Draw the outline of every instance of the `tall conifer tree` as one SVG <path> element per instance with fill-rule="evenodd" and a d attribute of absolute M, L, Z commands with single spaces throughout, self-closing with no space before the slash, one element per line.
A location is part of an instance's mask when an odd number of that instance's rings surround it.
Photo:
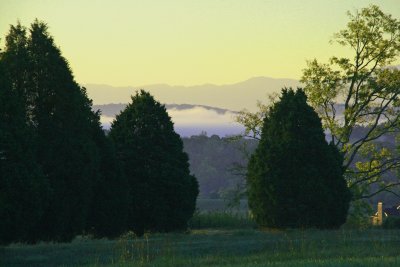
<path fill-rule="evenodd" d="M 28 35 L 25 28 L 20 25 L 10 27 L 10 31 L 6 38 L 6 47 L 2 58 L 11 87 L 11 92 L 20 103 L 18 107 L 13 104 L 12 108 L 22 110 L 26 124 L 31 126 L 32 134 L 25 134 L 32 137 L 31 140 L 34 145 L 34 157 L 39 164 L 49 187 L 50 195 L 46 205 L 42 206 L 44 213 L 36 227 L 34 239 L 65 241 L 71 240 L 75 235 L 90 227 L 94 227 L 93 220 L 88 221 L 90 215 L 92 219 L 95 214 L 91 210 L 95 205 L 94 193 L 102 194 L 98 189 L 108 178 L 113 185 L 109 187 L 107 200 L 111 200 L 111 189 L 119 186 L 119 171 L 116 162 L 108 164 L 104 161 L 114 156 L 101 153 L 112 153 L 112 149 L 107 149 L 110 145 L 101 128 L 98 114 L 94 114 L 91 109 L 92 104 L 85 92 L 75 81 L 66 59 L 61 55 L 61 51 L 55 46 L 54 41 L 48 32 L 47 25 L 36 20 L 31 26 Z M 96 205 L 96 212 L 103 213 L 107 208 L 103 205 Z M 113 209 L 115 213 L 105 212 L 109 216 L 113 215 L 120 209 Z M 104 224 L 106 219 L 101 220 L 97 217 L 96 222 Z M 109 227 L 103 233 L 116 231 Z M 124 225 L 120 220 L 114 220 L 113 228 L 117 222 Z M 15 142 L 19 142 L 26 137 L 21 136 Z M 120 194 L 113 198 L 120 200 Z M 119 232 L 124 226 L 118 225 Z M 114 177 L 115 181 L 106 175 Z"/>
<path fill-rule="evenodd" d="M 46 23 L 36 21 L 31 25 L 28 35 L 26 29 L 19 24 L 11 27 L 6 39 L 6 47 L 1 59 L 3 65 L 2 80 L 2 116 L 9 116 L 2 120 L 2 130 L 9 128 L 8 132 L 2 131 L 2 143 L 7 144 L 6 138 L 14 137 L 16 145 L 8 150 L 16 157 L 11 163 L 23 165 L 16 156 L 26 150 L 25 157 L 32 156 L 31 163 L 39 163 L 38 172 L 43 172 L 44 184 L 35 187 L 34 193 L 47 198 L 36 211 L 42 215 L 37 217 L 32 216 L 31 222 L 35 222 L 35 227 L 28 239 L 33 241 L 41 239 L 59 241 L 67 241 L 83 231 L 88 230 L 100 236 L 114 236 L 125 230 L 128 201 L 126 181 L 117 162 L 111 142 L 107 139 L 101 127 L 99 115 L 91 110 L 92 103 L 87 96 L 86 91 L 76 83 L 66 60 L 48 32 Z M 2 182 L 17 183 L 19 178 L 11 178 Z M 20 188 L 14 186 L 10 194 L 17 195 Z M 32 149 L 26 149 L 25 144 L 28 138 Z M 32 205 L 25 205 L 28 209 L 37 201 L 32 197 Z M 35 177 L 35 171 L 21 167 L 24 170 L 28 170 Z M 9 166 L 2 164 L 4 174 Z M 12 129 L 20 129 L 17 134 L 11 133 Z M 7 127 L 8 120 L 15 122 Z M 4 220 L 3 225 L 9 222 Z M 21 126 L 21 121 L 26 124 Z"/>
<path fill-rule="evenodd" d="M 320 119 L 315 111 L 307 103 L 307 98 L 302 89 L 298 89 L 295 93 L 292 89 L 283 89 L 280 101 L 270 108 L 268 114 L 264 120 L 260 142 L 248 165 L 248 189 L 249 205 L 257 222 L 263 226 L 283 228 L 288 227 L 307 227 L 330 228 L 338 227 L 345 222 L 349 206 L 350 194 L 343 176 L 343 158 L 335 146 L 326 142 Z"/>
<path fill-rule="evenodd" d="M 114 147 L 109 139 L 105 135 L 100 123 L 99 113 L 93 113 L 94 118 L 93 121 L 92 133 L 93 139 L 99 150 L 99 176 L 97 181 L 92 188 L 94 193 L 87 223 L 87 231 L 97 237 L 115 237 L 127 230 L 128 211 L 131 203 L 130 202 L 129 189 L 126 178 L 123 174 L 120 163 L 117 159 Z"/>
<path fill-rule="evenodd" d="M 150 94 L 142 90 L 132 97 L 132 101 L 116 118 L 111 127 L 110 136 L 115 143 L 118 157 L 122 164 L 124 172 L 127 177 L 132 198 L 132 202 L 128 224 L 137 234 L 141 234 L 145 231 L 168 231 L 185 228 L 195 209 L 195 205 L 198 192 L 198 186 L 196 178 L 190 174 L 187 154 L 183 152 L 183 144 L 179 135 L 175 133 L 171 119 L 166 111 L 165 106 L 156 101 Z"/>
<path fill-rule="evenodd" d="M 28 242 L 34 242 L 36 239 L 36 227 L 46 207 L 48 192 L 47 183 L 35 158 L 34 133 L 31 128 L 26 122 L 26 115 L 24 111 L 24 103 L 16 89 L 20 86 L 18 83 L 11 83 L 10 77 L 12 68 L 11 66 L 5 66 L 4 54 L 0 54 L 0 59 L 0 244 L 4 244 L 17 241 Z M 14 56 L 18 57 L 18 53 Z"/>
<path fill-rule="evenodd" d="M 32 118 L 37 134 L 38 159 L 51 187 L 51 200 L 42 219 L 40 232 L 43 239 L 64 241 L 69 240 L 84 229 L 92 197 L 92 187 L 98 176 L 98 149 L 90 137 L 91 115 L 91 104 L 82 88 L 75 82 L 68 64 L 55 44 L 47 29 L 47 25 L 36 20 L 31 26 L 27 48 L 29 56 L 29 66 L 27 98 L 32 100 L 33 104 L 32 111 Z"/>

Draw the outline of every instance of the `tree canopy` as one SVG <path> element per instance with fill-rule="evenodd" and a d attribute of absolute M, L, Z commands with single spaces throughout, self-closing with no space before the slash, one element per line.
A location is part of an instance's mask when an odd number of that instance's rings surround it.
<path fill-rule="evenodd" d="M 174 131 L 173 124 L 164 106 L 155 100 L 149 93 L 142 90 L 132 97 L 132 102 L 117 116 L 111 127 L 110 136 L 115 145 L 118 157 L 122 165 L 125 176 L 127 177 L 132 201 L 128 222 L 128 226 L 140 235 L 145 231 L 168 231 L 186 228 L 187 222 L 194 212 L 196 200 L 198 193 L 198 184 L 196 178 L 190 174 L 187 154 L 183 152 L 183 145 L 179 135 Z"/>
<path fill-rule="evenodd" d="M 352 194 L 352 202 L 355 207 L 362 207 L 363 201 L 383 192 L 392 192 L 400 183 L 395 177 L 400 163 L 400 157 L 397 150 L 390 149 L 381 142 L 382 138 L 398 134 L 400 118 L 399 108 L 400 80 L 400 70 L 389 65 L 399 59 L 400 51 L 400 21 L 381 11 L 378 6 L 372 5 L 354 13 L 348 12 L 349 21 L 346 27 L 334 36 L 332 42 L 348 48 L 354 54 L 350 58 L 333 56 L 328 64 L 321 64 L 315 59 L 307 63 L 307 68 L 303 70 L 302 82 L 309 102 L 321 118 L 323 127 L 332 141 L 344 155 L 345 177 Z M 262 120 L 268 113 L 269 107 L 273 105 L 276 100 L 276 96 L 272 96 L 268 104 L 260 104 L 259 112 L 253 113 L 246 111 L 240 112 L 236 120 L 244 125 L 246 129 L 245 135 L 256 139 L 260 138 L 262 127 Z M 357 129 L 368 129 L 361 134 L 357 133 Z"/>
<path fill-rule="evenodd" d="M 65 241 L 70 240 L 84 229 L 93 194 L 92 188 L 98 176 L 98 149 L 91 136 L 92 119 L 91 102 L 82 88 L 75 81 L 66 59 L 61 55 L 61 51 L 56 47 L 45 23 L 35 21 L 30 27 L 25 48 L 27 56 L 27 68 L 24 75 L 18 75 L 13 78 L 20 84 L 23 84 L 21 95 L 25 101 L 29 116 L 27 120 L 33 125 L 36 136 L 37 153 L 36 157 L 51 188 L 51 193 L 48 205 L 42 218 L 37 231 L 41 239 Z M 11 33 L 7 38 L 17 43 L 22 37 Z M 6 47 L 5 53 L 12 53 L 11 47 Z"/>
<path fill-rule="evenodd" d="M 291 89 L 283 89 L 281 98 L 270 109 L 263 122 L 261 138 L 258 146 L 249 163 L 247 177 L 249 206 L 256 221 L 263 226 L 283 228 L 288 227 L 307 227 L 330 228 L 338 227 L 345 222 L 351 196 L 343 176 L 343 158 L 335 146 L 326 142 L 320 119 L 313 109 L 307 103 L 307 98 L 303 90 L 299 89 L 295 92 Z"/>
<path fill-rule="evenodd" d="M 399 132 L 400 122 L 399 106 L 400 102 L 400 69 L 388 67 L 400 57 L 400 21 L 387 14 L 383 13 L 377 6 L 372 5 L 354 13 L 348 13 L 349 21 L 346 28 L 335 34 L 333 41 L 342 46 L 349 48 L 354 53 L 352 58 L 333 56 L 328 64 L 322 64 L 315 60 L 309 61 L 307 67 L 303 72 L 302 81 L 305 85 L 305 91 L 309 97 L 309 101 L 321 117 L 324 127 L 331 135 L 332 142 L 344 153 L 344 165 L 346 169 L 346 179 L 353 193 L 353 200 L 368 198 L 384 191 L 390 191 L 393 186 L 400 185 L 399 181 L 388 181 L 384 176 L 395 171 L 400 165 L 400 157 L 396 151 L 391 151 L 385 147 L 381 147 L 375 142 L 382 137 Z M 367 127 L 368 131 L 359 138 L 353 138 L 353 132 L 359 126 Z"/>
<path fill-rule="evenodd" d="M 40 220 L 47 205 L 49 189 L 44 176 L 39 165 L 36 160 L 35 155 L 34 133 L 31 127 L 26 122 L 24 106 L 17 94 L 12 88 L 12 84 L 7 74 L 3 60 L 3 55 L 0 55 L 0 168 L 0 244 L 14 241 L 27 242 L 33 242 L 37 225 Z"/>
<path fill-rule="evenodd" d="M 60 50 L 55 44 L 46 24 L 37 20 L 28 29 L 19 24 L 11 27 L 6 39 L 6 46 L 1 55 L 1 101 L 5 104 L 0 106 L 2 129 L 2 144 L 0 150 L 7 154 L 7 160 L 2 162 L 2 192 L 7 199 L 20 214 L 18 218 L 2 214 L 2 220 L 22 229 L 29 224 L 29 241 L 34 242 L 38 240 L 68 241 L 87 229 L 97 228 L 93 230 L 100 235 L 113 235 L 121 231 L 125 222 L 118 206 L 125 196 L 123 178 L 119 169 L 111 144 L 106 138 L 99 121 L 99 115 L 91 110 L 92 104 L 83 88 L 76 83 L 67 61 L 62 55 Z M 6 226 L 2 225 L 0 231 L 7 231 Z M 112 214 L 115 220 L 107 222 Z M 4 242 L 17 241 L 22 238 L 15 239 Z M 101 189 L 108 186 L 106 193 Z M 102 192 L 103 199 L 99 199 Z M 22 216 L 25 220 L 18 220 Z"/>

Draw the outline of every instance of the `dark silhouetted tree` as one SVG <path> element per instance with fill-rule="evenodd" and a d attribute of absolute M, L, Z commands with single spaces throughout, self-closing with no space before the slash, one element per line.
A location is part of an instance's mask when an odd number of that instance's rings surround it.
<path fill-rule="evenodd" d="M 9 77 L 9 72 L 6 68 L 1 54 L 0 56 L 0 244 L 6 244 L 12 242 L 34 242 L 36 227 L 44 211 L 47 201 L 48 189 L 46 181 L 35 159 L 33 131 L 26 123 L 26 116 L 24 112 L 24 104 L 22 100 L 14 89 L 19 84 L 11 84 Z"/>
<path fill-rule="evenodd" d="M 32 220 L 25 224 L 27 229 L 32 229 L 31 224 L 35 223 L 35 228 L 30 232 L 29 241 L 33 242 L 37 240 L 67 241 L 86 230 L 91 231 L 98 236 L 114 237 L 126 229 L 126 210 L 128 206 L 128 187 L 118 163 L 111 142 L 106 138 L 99 121 L 99 114 L 92 111 L 92 103 L 87 96 L 85 89 L 80 87 L 75 81 L 68 63 L 54 43 L 53 39 L 48 32 L 46 24 L 36 20 L 27 31 L 22 25 L 11 26 L 7 36 L 5 49 L 1 56 L 1 61 L 3 66 L 2 83 L 9 86 L 2 91 L 2 116 L 7 116 L 3 121 L 2 134 L 3 150 L 14 155 L 13 163 L 20 167 L 21 176 L 25 170 L 32 174 L 28 177 L 8 175 L 9 180 L 1 180 L 9 186 L 26 180 L 26 186 L 34 188 L 34 194 L 46 197 L 46 202 L 37 209 L 39 217 L 32 216 Z M 36 161 L 39 165 L 37 172 L 42 171 L 45 185 L 35 182 L 30 186 L 28 179 L 39 179 L 34 168 Z M 20 195 L 21 199 L 25 197 L 20 187 L 15 186 L 8 191 L 9 195 Z M 26 162 L 18 162 L 32 157 L 30 165 L 23 167 Z M 31 205 L 26 205 L 28 210 L 37 202 L 33 195 Z M 19 237 L 14 231 L 15 240 L 26 239 L 24 234 Z M 12 171 L 8 161 L 3 173 Z M 9 216 L 10 222 L 16 220 Z M 4 225 L 10 223 L 4 220 Z M 7 159 L 13 159 L 9 155 Z M 18 153 L 23 154 L 17 157 Z M 44 187 L 48 185 L 48 190 Z"/>
<path fill-rule="evenodd" d="M 30 69 L 29 60 L 29 56 L 27 48 L 28 43 L 26 27 L 24 27 L 19 23 L 15 26 L 11 25 L 8 33 L 6 37 L 6 43 L 5 50 L 2 54 L 2 58 L 5 74 L 9 80 L 13 94 L 16 95 L 21 103 L 20 108 L 25 115 L 28 124 L 32 115 L 31 110 L 33 104 L 31 99 L 27 97 L 32 95 L 28 93 L 29 87 L 29 79 L 28 77 Z"/>
<path fill-rule="evenodd" d="M 326 142 L 320 119 L 315 111 L 307 103 L 307 97 L 300 88 L 296 92 L 291 89 L 284 89 L 279 101 L 272 106 L 264 120 L 261 138 L 259 145 L 249 162 L 247 175 L 249 204 L 254 217 L 261 226 L 284 228 L 308 227 L 327 228 L 337 228 L 345 222 L 351 196 L 344 179 L 343 157 L 334 145 Z"/>
<path fill-rule="evenodd" d="M 61 241 L 68 241 L 85 229 L 89 212 L 93 198 L 93 188 L 100 180 L 100 149 L 94 140 L 94 131 L 101 131 L 97 117 L 91 110 L 92 103 L 88 98 L 84 89 L 75 82 L 71 71 L 66 60 L 62 56 L 60 51 L 55 45 L 53 39 L 47 31 L 47 25 L 36 20 L 31 26 L 28 35 L 25 28 L 20 25 L 10 27 L 10 31 L 6 38 L 6 44 L 3 60 L 7 75 L 10 79 L 13 94 L 20 100 L 20 107 L 24 112 L 25 122 L 33 128 L 32 140 L 35 145 L 35 157 L 40 166 L 50 188 L 50 195 L 43 215 L 35 230 L 33 239 L 39 239 Z"/>
<path fill-rule="evenodd" d="M 190 174 L 187 154 L 183 152 L 183 145 L 179 135 L 174 131 L 173 124 L 164 106 L 159 103 L 148 93 L 143 90 L 132 97 L 132 101 L 116 118 L 111 127 L 110 137 L 115 143 L 118 158 L 123 166 L 124 173 L 128 180 L 132 201 L 129 217 L 129 227 L 134 230 L 137 234 L 141 234 L 145 231 L 169 231 L 187 228 L 187 222 L 193 214 L 198 193 L 198 184 L 196 178 Z"/>
<path fill-rule="evenodd" d="M 95 112 L 93 121 L 96 125 L 93 125 L 93 138 L 99 150 L 100 162 L 99 176 L 97 181 L 94 185 L 93 190 L 94 194 L 87 224 L 87 230 L 97 237 L 116 237 L 127 230 L 128 211 L 130 206 L 130 202 L 129 189 L 126 178 L 123 174 L 120 164 L 116 157 L 115 150 L 110 140 L 105 136 L 104 132 L 101 128 L 99 114 Z"/>
<path fill-rule="evenodd" d="M 43 217 L 38 231 L 42 240 L 70 241 L 75 235 L 82 232 L 86 225 L 86 221 L 93 194 L 92 187 L 98 178 L 99 152 L 90 134 L 93 120 L 91 108 L 91 103 L 88 99 L 86 93 L 74 80 L 72 73 L 66 60 L 61 54 L 60 50 L 55 45 L 53 39 L 48 32 L 47 25 L 36 20 L 31 26 L 27 46 L 29 57 L 29 65 L 27 99 L 32 99 L 32 115 L 31 119 L 37 133 L 37 158 L 51 186 L 51 199 Z"/>

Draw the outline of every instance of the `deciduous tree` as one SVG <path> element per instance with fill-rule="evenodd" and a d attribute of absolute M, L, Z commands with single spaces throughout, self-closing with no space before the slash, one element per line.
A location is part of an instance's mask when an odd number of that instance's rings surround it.
<path fill-rule="evenodd" d="M 328 64 L 322 64 L 315 60 L 309 61 L 307 67 L 303 72 L 302 82 L 309 102 L 315 109 L 322 120 L 323 127 L 330 135 L 333 142 L 344 155 L 345 177 L 352 194 L 352 200 L 355 207 L 361 205 L 363 200 L 385 191 L 395 193 L 392 189 L 400 184 L 398 180 L 387 180 L 388 175 L 394 177 L 400 164 L 400 157 L 397 152 L 379 144 L 378 138 L 398 133 L 400 118 L 399 112 L 400 72 L 398 68 L 388 66 L 399 59 L 400 51 L 400 21 L 383 12 L 377 6 L 373 5 L 358 11 L 354 14 L 348 13 L 350 19 L 346 28 L 335 35 L 333 41 L 349 49 L 353 53 L 353 57 L 332 57 Z M 260 112 L 254 113 L 244 111 L 239 114 L 236 120 L 246 127 L 246 135 L 256 139 L 260 137 L 261 122 L 266 113 L 267 107 L 274 102 L 270 101 L 267 105 L 261 105 Z M 363 136 L 355 138 L 353 132 L 360 127 L 367 128 Z"/>
<path fill-rule="evenodd" d="M 305 91 L 309 97 L 309 103 L 316 109 L 322 120 L 324 128 L 331 134 L 332 141 L 344 154 L 344 165 L 346 169 L 346 180 L 353 193 L 353 200 L 357 200 L 371 197 L 383 191 L 389 191 L 400 182 L 384 179 L 385 175 L 398 169 L 400 165 L 400 157 L 397 153 L 375 143 L 380 137 L 399 132 L 400 128 L 400 71 L 395 68 L 390 68 L 389 65 L 399 59 L 400 51 L 400 21 L 381 11 L 378 6 L 373 5 L 353 13 L 348 13 L 349 21 L 346 28 L 335 34 L 333 41 L 349 49 L 353 55 L 349 57 L 332 57 L 328 64 L 322 64 L 315 60 L 310 61 L 303 73 L 302 81 L 305 85 Z M 360 126 L 369 128 L 361 137 L 353 138 L 352 132 Z"/>

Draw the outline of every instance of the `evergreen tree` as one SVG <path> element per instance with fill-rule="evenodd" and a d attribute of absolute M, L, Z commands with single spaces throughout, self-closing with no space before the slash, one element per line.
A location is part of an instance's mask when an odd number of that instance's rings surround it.
<path fill-rule="evenodd" d="M 148 93 L 143 90 L 132 97 L 132 101 L 116 118 L 111 127 L 110 138 L 115 142 L 118 158 L 123 166 L 124 173 L 128 180 L 132 201 L 128 222 L 130 228 L 134 230 L 137 234 L 141 234 L 145 231 L 170 231 L 178 229 L 183 229 L 187 226 L 187 222 L 193 214 L 198 193 L 198 186 L 196 178 L 190 174 L 187 154 L 183 152 L 183 145 L 179 135 L 174 131 L 173 124 L 164 106 L 159 103 Z"/>
<path fill-rule="evenodd" d="M 28 186 L 32 179 L 32 193 L 43 197 L 46 201 L 36 208 L 38 216 L 33 216 L 29 223 L 24 224 L 20 229 L 35 227 L 28 237 L 5 231 L 8 235 L 15 235 L 14 240 L 24 238 L 33 241 L 40 240 L 69 241 L 77 234 L 85 230 L 93 231 L 96 235 L 109 237 L 117 235 L 126 229 L 126 212 L 128 201 L 126 181 L 117 162 L 111 142 L 106 137 L 101 127 L 99 114 L 91 111 L 92 103 L 87 96 L 86 91 L 75 82 L 67 61 L 62 57 L 61 52 L 55 45 L 53 39 L 47 31 L 47 25 L 36 20 L 31 26 L 28 35 L 26 29 L 19 24 L 11 27 L 6 39 L 6 47 L 0 58 L 5 70 L 1 73 L 3 90 L 0 101 L 4 104 L 1 111 L 3 116 L 1 138 L 3 150 L 14 154 L 13 164 L 20 164 L 20 172 L 29 171 L 30 175 L 21 178 L 16 174 L 7 176 L 7 180 L 2 178 L 3 186 L 10 186 L 4 199 L 10 195 L 25 197 L 20 187 L 12 185 L 24 181 Z M 2 177 L 6 174 L 10 165 L 8 161 L 2 165 Z M 14 224 L 16 220 L 9 216 L 2 225 Z M 26 205 L 27 210 L 40 200 L 31 195 L 32 205 Z M 26 158 L 30 165 L 23 167 L 26 162 L 18 162 Z M 12 208 L 19 210 L 16 203 Z M 13 144 L 10 148 L 4 147 Z M 40 167 L 35 166 L 35 161 Z"/>
<path fill-rule="evenodd" d="M 31 25 L 27 48 L 29 55 L 29 82 L 28 99 L 33 99 L 32 119 L 36 128 L 38 149 L 37 157 L 50 184 L 52 191 L 51 199 L 41 222 L 39 231 L 42 239 L 49 240 L 66 241 L 70 240 L 84 229 L 86 225 L 86 220 L 93 195 L 92 190 L 93 183 L 98 179 L 99 152 L 90 135 L 92 122 L 91 109 L 91 103 L 88 99 L 84 90 L 75 82 L 71 71 L 66 60 L 62 56 L 60 51 L 55 45 L 53 39 L 47 31 L 47 25 L 41 22 L 36 21 Z"/>
<path fill-rule="evenodd" d="M 111 141 L 105 135 L 100 123 L 100 113 L 94 113 L 92 133 L 93 139 L 99 149 L 100 162 L 99 177 L 98 181 L 94 185 L 93 190 L 94 194 L 87 224 L 87 230 L 97 237 L 116 237 L 127 230 L 128 211 L 130 204 L 129 190 L 127 180 L 123 173 L 119 162 L 116 157 L 115 150 Z"/>
<path fill-rule="evenodd" d="M 320 119 L 316 113 L 307 103 L 307 98 L 302 89 L 298 89 L 295 93 L 292 89 L 283 89 L 281 99 L 271 107 L 264 121 L 259 145 L 249 162 L 247 175 L 249 204 L 251 210 L 257 222 L 263 226 L 283 228 L 288 227 L 303 227 L 336 228 L 345 222 L 351 196 L 343 176 L 344 170 L 343 165 L 343 158 L 334 145 L 326 142 Z"/>
<path fill-rule="evenodd" d="M 27 47 L 28 44 L 26 28 L 19 23 L 15 26 L 11 25 L 9 32 L 6 37 L 6 45 L 4 53 L 2 55 L 2 59 L 5 73 L 4 74 L 8 80 L 14 95 L 18 98 L 21 103 L 20 107 L 22 114 L 24 113 L 28 123 L 30 123 L 29 119 L 31 118 L 32 99 L 28 98 L 29 94 L 28 95 L 29 85 L 28 87 L 29 80 L 28 76 L 30 71 L 29 58 Z"/>
<path fill-rule="evenodd" d="M 6 244 L 14 241 L 31 242 L 35 241 L 34 233 L 37 225 L 45 209 L 48 192 L 47 184 L 35 159 L 34 154 L 33 131 L 26 123 L 26 117 L 24 111 L 24 103 L 13 88 L 9 78 L 9 69 L 5 69 L 3 55 L 0 55 L 0 244 Z"/>

